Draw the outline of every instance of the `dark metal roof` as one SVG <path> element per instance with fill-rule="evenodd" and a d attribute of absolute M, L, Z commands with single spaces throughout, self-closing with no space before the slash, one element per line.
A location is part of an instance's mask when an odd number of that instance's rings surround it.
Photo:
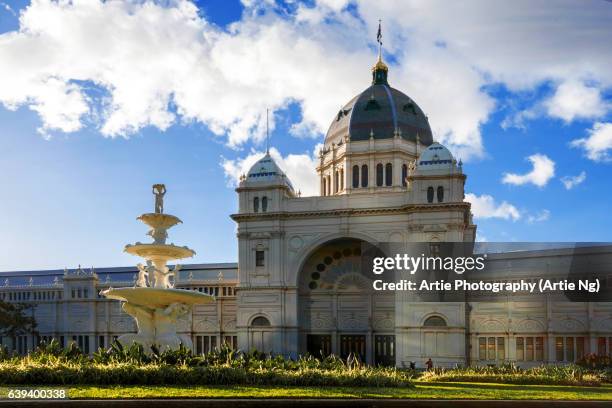
<path fill-rule="evenodd" d="M 392 138 L 397 130 L 405 140 L 416 141 L 417 133 L 421 144 L 430 145 L 433 141 L 431 129 L 426 116 L 419 106 L 410 97 L 384 83 L 382 84 L 373 84 L 346 104 L 337 114 L 329 128 L 325 141 L 325 147 L 330 148 L 332 143 L 338 144 L 348 134 L 351 141 L 368 140 L 372 134 L 375 139 L 385 139 Z"/>
<path fill-rule="evenodd" d="M 46 285 L 51 285 L 57 276 L 59 283 L 63 282 L 64 274 L 64 270 L 58 269 L 52 270 L 18 271 L 4 272 L 0 272 L 0 289 L 4 284 L 5 280 L 8 279 L 10 286 L 24 286 L 29 285 L 31 277 L 33 286 Z M 223 272 L 224 279 L 235 279 L 237 276 L 238 263 L 207 263 L 205 264 L 188 264 L 182 265 L 180 276 L 181 280 L 186 280 L 190 271 L 194 271 L 194 277 L 205 279 L 213 279 L 207 276 L 216 277 L 219 272 Z M 131 281 L 133 277 L 138 271 L 136 266 L 129 266 L 127 267 L 117 267 L 93 268 L 98 277 L 101 282 L 122 282 Z M 90 268 L 83 268 L 83 273 L 81 276 L 85 278 L 89 276 Z M 79 276 L 76 269 L 68 269 L 69 276 Z"/>

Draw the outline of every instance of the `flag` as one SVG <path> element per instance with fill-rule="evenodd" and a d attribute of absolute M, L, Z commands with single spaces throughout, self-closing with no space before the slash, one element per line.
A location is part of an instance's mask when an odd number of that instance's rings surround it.
<path fill-rule="evenodd" d="M 381 22 L 379 19 L 379 25 L 377 35 L 377 42 L 380 44 L 382 44 L 381 40 L 382 38 L 381 26 Z"/>

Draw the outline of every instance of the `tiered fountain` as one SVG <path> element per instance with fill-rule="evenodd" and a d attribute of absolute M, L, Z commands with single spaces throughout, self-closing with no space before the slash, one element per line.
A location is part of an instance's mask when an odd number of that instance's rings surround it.
<path fill-rule="evenodd" d="M 182 222 L 178 217 L 163 213 L 163 200 L 166 190 L 164 184 L 155 184 L 152 191 L 155 196 L 155 212 L 141 215 L 138 219 L 151 228 L 147 234 L 153 238 L 153 243 L 139 243 L 126 245 L 124 252 L 144 258 L 147 265 L 137 264 L 139 271 L 134 287 L 110 288 L 100 292 L 103 296 L 123 302 L 122 309 L 137 321 L 138 333 L 122 335 L 118 340 L 123 346 L 128 346 L 135 342 L 142 344 L 146 352 L 154 345 L 162 351 L 166 349 L 177 349 L 181 344 L 190 349 L 194 349 L 190 337 L 177 334 L 177 323 L 178 319 L 189 314 L 193 305 L 213 302 L 215 297 L 199 292 L 175 289 L 174 284 L 181 266 L 177 265 L 171 270 L 167 267 L 167 262 L 194 256 L 195 252 L 187 247 L 166 243 L 168 229 Z"/>

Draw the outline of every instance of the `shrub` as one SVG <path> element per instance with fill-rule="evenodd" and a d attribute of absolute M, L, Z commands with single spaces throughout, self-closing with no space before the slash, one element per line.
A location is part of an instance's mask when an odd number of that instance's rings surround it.
<path fill-rule="evenodd" d="M 612 357 L 609 355 L 600 355 L 592 353 L 586 355 L 580 359 L 580 360 L 576 363 L 582 367 L 594 369 L 607 369 L 612 368 Z"/>
<path fill-rule="evenodd" d="M 402 370 L 365 366 L 352 356 L 346 361 L 332 355 L 320 360 L 310 356 L 302 356 L 295 360 L 254 351 L 245 353 L 222 347 L 204 355 L 193 355 L 190 350 L 182 348 L 161 353 L 154 349 L 148 354 L 137 343 L 127 348 L 115 343 L 109 350 L 98 350 L 91 358 L 83 355 L 75 348 L 60 352 L 55 346 L 48 345 L 42 346 L 28 356 L 21 358 L 13 358 L 0 362 L 0 383 L 5 384 L 49 385 L 53 384 L 138 385 L 176 384 L 183 385 L 228 385 L 233 384 L 256 385 L 303 386 L 357 386 L 380 387 L 411 387 L 411 375 Z"/>
<path fill-rule="evenodd" d="M 506 364 L 499 366 L 478 366 L 463 368 L 449 369 L 437 368 L 423 373 L 421 380 L 435 382 L 446 382 L 450 381 L 465 382 L 488 382 L 518 384 L 530 384 L 579 385 L 596 386 L 606 379 L 602 372 L 588 370 L 576 365 L 565 365 L 561 366 L 547 365 L 524 369 L 512 364 Z"/>

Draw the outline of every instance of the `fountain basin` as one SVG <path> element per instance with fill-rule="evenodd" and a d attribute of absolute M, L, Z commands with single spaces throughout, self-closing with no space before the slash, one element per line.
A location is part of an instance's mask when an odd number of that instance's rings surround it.
<path fill-rule="evenodd" d="M 173 215 L 158 213 L 148 213 L 140 215 L 137 219 L 141 221 L 150 227 L 155 228 L 168 229 L 182 222 L 179 218 Z"/>
<path fill-rule="evenodd" d="M 139 243 L 134 245 L 126 245 L 124 251 L 130 254 L 138 256 L 147 259 L 156 259 L 168 261 L 192 257 L 196 252 L 191 249 L 186 247 L 181 247 L 169 244 L 145 244 Z"/>
<path fill-rule="evenodd" d="M 145 287 L 125 287 L 121 288 L 110 288 L 99 292 L 107 298 L 127 302 L 132 305 L 144 307 L 150 309 L 163 308 L 175 303 L 179 303 L 191 306 L 198 304 L 206 304 L 215 301 L 214 296 L 195 291 L 175 289 L 165 289 Z"/>

